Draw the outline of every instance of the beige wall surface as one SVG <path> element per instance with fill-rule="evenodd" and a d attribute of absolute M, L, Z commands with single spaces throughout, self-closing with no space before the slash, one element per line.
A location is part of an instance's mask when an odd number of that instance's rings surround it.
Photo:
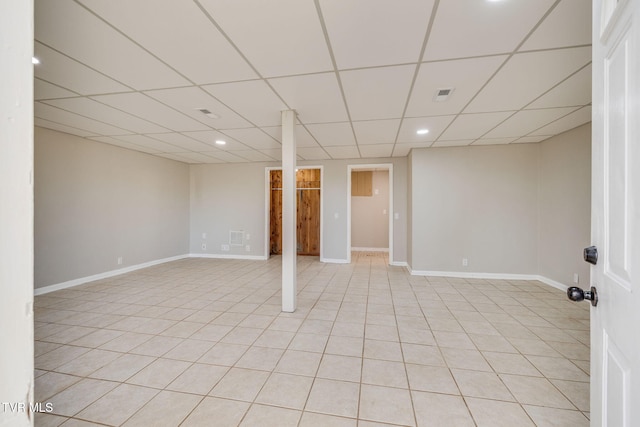
<path fill-rule="evenodd" d="M 46 129 L 35 128 L 35 287 L 37 288 L 188 253 L 189 229 L 189 165 L 109 145 Z M 121 256 L 123 264 L 116 263 Z"/>
<path fill-rule="evenodd" d="M 265 167 L 280 167 L 275 163 L 252 163 L 248 164 L 220 165 L 216 164 L 191 166 L 191 253 L 199 254 L 222 255 L 240 255 L 258 257 L 265 257 Z M 394 257 L 396 262 L 406 261 L 406 158 L 389 159 L 327 160 L 298 162 L 298 166 L 322 166 L 322 209 L 323 214 L 322 237 L 322 257 L 327 260 L 342 261 L 347 260 L 347 199 L 350 195 L 350 191 L 347 187 L 348 164 L 390 163 L 394 166 L 394 211 L 399 214 L 398 220 L 394 220 Z M 220 245 L 229 243 L 229 230 L 242 230 L 250 234 L 250 251 L 238 247 L 223 252 Z M 202 251 L 202 243 L 206 243 L 207 249 Z M 207 236 L 206 241 L 201 237 L 204 232 Z"/>
<path fill-rule="evenodd" d="M 408 262 L 414 271 L 433 271 L 520 274 L 535 274 L 537 270 L 538 168 L 537 159 L 538 145 L 523 145 L 460 147 L 427 149 L 413 149 L 412 156 L 411 198 L 412 202 L 412 259 Z M 463 267 L 463 259 L 468 259 L 468 265 Z"/>
<path fill-rule="evenodd" d="M 352 248 L 362 248 L 385 249 L 389 249 L 389 175 L 388 171 L 372 171 L 372 196 L 352 196 L 351 203 L 351 244 Z"/>
<path fill-rule="evenodd" d="M 578 274 L 579 282 L 585 285 L 589 283 L 589 266 L 582 258 L 582 249 L 590 245 L 591 177 L 591 126 L 588 124 L 540 143 L 539 242 L 538 250 L 539 274 L 558 282 L 568 285 L 573 284 L 574 274 Z"/>

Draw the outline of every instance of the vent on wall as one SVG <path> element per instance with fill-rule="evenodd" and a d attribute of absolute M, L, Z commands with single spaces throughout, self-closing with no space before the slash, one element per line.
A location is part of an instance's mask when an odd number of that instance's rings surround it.
<path fill-rule="evenodd" d="M 434 101 L 437 102 L 442 102 L 447 100 L 450 96 L 454 90 L 454 89 L 455 88 L 452 87 L 448 88 L 443 88 L 437 89 L 437 90 L 434 97 Z"/>
<path fill-rule="evenodd" d="M 236 231 L 230 230 L 229 235 L 229 244 L 232 246 L 241 246 L 245 243 L 243 243 L 244 239 L 244 231 Z"/>

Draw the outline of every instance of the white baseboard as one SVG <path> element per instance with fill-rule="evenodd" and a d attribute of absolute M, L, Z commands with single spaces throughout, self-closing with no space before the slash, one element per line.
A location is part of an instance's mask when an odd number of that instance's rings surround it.
<path fill-rule="evenodd" d="M 188 255 L 189 257 L 194 258 L 201 258 L 222 259 L 226 259 L 247 260 L 261 260 L 263 261 L 268 259 L 268 256 L 254 255 L 218 254 L 192 254 L 194 253 Z"/>
<path fill-rule="evenodd" d="M 55 291 L 69 288 L 86 283 L 111 277 L 127 273 L 141 269 L 172 261 L 188 258 L 190 255 L 187 254 L 156 260 L 119 269 L 105 272 L 60 283 L 34 289 L 34 295 L 36 296 L 46 294 Z"/>
<path fill-rule="evenodd" d="M 420 276 L 446 277 L 457 278 L 487 279 L 506 280 L 535 280 L 565 292 L 568 286 L 566 285 L 541 275 L 521 274 L 486 273 L 472 272 L 459 272 L 437 271 L 428 271 L 412 270 L 407 264 L 407 268 L 411 275 Z"/>
<path fill-rule="evenodd" d="M 359 247 L 351 247 L 351 251 L 373 252 L 389 252 L 389 248 L 377 248 Z"/>
<path fill-rule="evenodd" d="M 409 269 L 408 263 L 407 262 L 394 261 L 389 263 L 389 265 L 393 266 L 404 267 L 408 269 Z"/>
<path fill-rule="evenodd" d="M 346 264 L 349 264 L 349 260 L 345 259 L 334 259 L 324 258 L 320 258 L 320 261 L 326 263 Z"/>

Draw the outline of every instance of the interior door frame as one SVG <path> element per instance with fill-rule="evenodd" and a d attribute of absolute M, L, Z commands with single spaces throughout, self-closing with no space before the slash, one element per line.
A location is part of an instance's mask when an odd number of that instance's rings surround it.
<path fill-rule="evenodd" d="M 274 170 L 282 170 L 282 167 L 265 167 L 265 205 L 264 216 L 265 220 L 264 247 L 265 259 L 269 259 L 271 255 L 270 252 L 270 206 L 271 196 L 270 173 Z M 324 171 L 322 165 L 310 166 L 296 166 L 296 171 L 300 169 L 320 169 L 320 235 L 319 246 L 320 244 L 319 256 L 320 260 L 324 259 L 323 229 L 324 219 L 323 220 L 324 194 Z"/>
<path fill-rule="evenodd" d="M 390 266 L 394 264 L 393 251 L 393 224 L 394 218 L 393 199 L 393 163 L 381 163 L 379 164 L 353 164 L 347 165 L 347 262 L 351 264 L 351 229 L 352 217 L 351 198 L 352 172 L 363 169 L 384 169 L 388 170 L 389 190 L 388 224 L 389 242 L 389 255 L 388 257 Z"/>

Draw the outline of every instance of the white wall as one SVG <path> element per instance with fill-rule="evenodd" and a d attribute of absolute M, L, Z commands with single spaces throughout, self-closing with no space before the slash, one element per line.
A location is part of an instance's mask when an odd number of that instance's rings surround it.
<path fill-rule="evenodd" d="M 372 196 L 352 196 L 351 203 L 351 242 L 352 248 L 389 249 L 389 175 L 388 171 L 372 171 Z"/>
<path fill-rule="evenodd" d="M 225 255 L 241 255 L 265 258 L 265 166 L 278 167 L 278 163 L 253 163 L 251 164 L 216 164 L 191 166 L 191 252 L 196 254 Z M 323 228 L 323 242 L 322 255 L 325 260 L 343 261 L 347 259 L 347 199 L 350 195 L 350 191 L 347 187 L 347 170 L 349 164 L 392 163 L 394 168 L 394 212 L 399 213 L 399 219 L 394 221 L 394 257 L 396 261 L 406 261 L 406 158 L 389 159 L 328 160 L 299 162 L 299 166 L 323 166 L 322 196 Z M 240 249 L 223 252 L 220 244 L 228 242 L 228 232 L 233 229 L 243 230 L 251 234 L 250 253 Z M 201 248 L 203 242 L 202 233 L 207 233 L 207 248 L 204 252 Z"/>
<path fill-rule="evenodd" d="M 189 229 L 189 166 L 183 163 L 121 148 L 46 129 L 35 128 L 35 287 L 38 288 L 188 253 Z M 117 265 L 118 257 L 123 257 L 123 264 Z"/>
<path fill-rule="evenodd" d="M 32 182 L 33 160 L 33 66 L 30 61 L 33 54 L 33 0 L 21 0 L 17 1 L 0 2 L 0 100 L 0 358 L 0 402 L 29 404 L 33 399 L 34 336 L 33 331 L 33 186 Z M 17 427 L 33 425 L 33 420 L 26 411 L 0 410 L 0 426 Z"/>
<path fill-rule="evenodd" d="M 568 285 L 572 284 L 574 272 L 578 274 L 580 283 L 589 284 L 589 265 L 582 258 L 582 249 L 590 245 L 591 175 L 591 126 L 588 124 L 549 139 L 540 144 L 539 236 L 538 256 L 539 262 L 539 274 L 558 282 Z"/>
<path fill-rule="evenodd" d="M 514 274 L 535 274 L 537 270 L 538 178 L 538 145 L 521 145 L 462 147 L 423 149 L 413 149 L 411 158 L 412 242 L 410 265 L 414 271 L 433 271 Z M 468 266 L 462 266 L 462 258 L 468 259 Z"/>

